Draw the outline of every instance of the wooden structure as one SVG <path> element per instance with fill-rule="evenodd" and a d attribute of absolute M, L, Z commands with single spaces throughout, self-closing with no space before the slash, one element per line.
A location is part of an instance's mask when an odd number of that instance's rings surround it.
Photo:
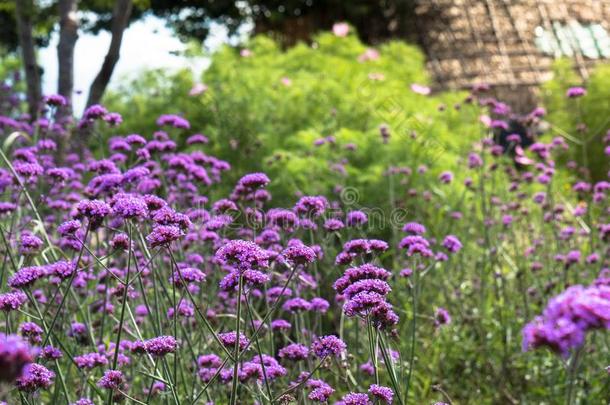
<path fill-rule="evenodd" d="M 573 59 L 575 68 L 586 81 L 593 63 L 601 59 L 610 59 L 610 0 L 417 0 L 414 10 L 416 35 L 428 58 L 428 67 L 435 79 L 438 88 L 467 88 L 478 83 L 488 83 L 497 96 L 524 111 L 534 105 L 538 85 L 551 77 L 551 66 L 554 59 L 560 57 L 569 57 Z"/>

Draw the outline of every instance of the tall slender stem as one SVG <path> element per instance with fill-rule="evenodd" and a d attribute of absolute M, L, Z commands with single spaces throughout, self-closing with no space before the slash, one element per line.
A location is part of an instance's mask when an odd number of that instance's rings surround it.
<path fill-rule="evenodd" d="M 230 403 L 231 405 L 235 405 L 237 402 L 238 374 L 239 364 L 239 357 L 240 331 L 241 309 L 241 301 L 243 285 L 243 277 L 241 274 L 239 278 L 238 291 L 237 305 L 236 320 L 236 324 L 235 331 L 236 329 L 235 346 L 235 358 L 233 374 L 232 387 Z"/>

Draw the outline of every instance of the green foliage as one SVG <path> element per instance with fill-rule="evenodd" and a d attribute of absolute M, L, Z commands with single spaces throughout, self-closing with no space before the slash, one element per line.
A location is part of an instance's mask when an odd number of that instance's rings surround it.
<path fill-rule="evenodd" d="M 568 99 L 565 95 L 569 87 L 579 85 L 581 81 L 574 71 L 571 60 L 559 60 L 554 67 L 554 78 L 543 86 L 543 92 L 545 103 L 549 110 L 548 120 L 553 123 L 553 130 L 560 135 L 564 136 L 570 144 L 572 151 L 572 158 L 589 167 L 593 179 L 600 180 L 605 179 L 609 170 L 608 159 L 604 154 L 603 138 L 610 129 L 610 118 L 607 113 L 610 108 L 610 64 L 599 64 L 586 83 L 587 96 L 576 99 Z"/>
<path fill-rule="evenodd" d="M 464 104 L 460 110 L 452 107 L 464 99 L 464 93 L 450 93 L 424 97 L 409 90 L 412 83 L 425 84 L 428 80 L 423 56 L 417 48 L 400 42 L 391 42 L 379 47 L 380 58 L 376 60 L 358 61 L 367 48 L 353 34 L 343 39 L 327 33 L 318 36 L 312 46 L 301 44 L 284 51 L 272 40 L 261 36 L 254 38 L 247 47 L 253 54 L 248 57 L 240 56 L 239 50 L 226 46 L 213 55 L 210 66 L 201 79 L 209 88 L 203 95 L 192 97 L 187 95 L 193 83 L 186 70 L 170 75 L 160 71 L 146 73 L 105 99 L 110 109 L 122 112 L 128 126 L 124 131 L 149 134 L 156 130 L 153 118 L 163 113 L 183 113 L 191 121 L 193 132 L 202 131 L 212 142 L 206 149 L 235 166 L 237 174 L 262 169 L 273 179 L 271 191 L 280 202 L 292 201 L 296 192 L 310 194 L 331 192 L 337 186 L 357 187 L 359 194 L 366 194 L 372 206 L 386 207 L 388 202 L 388 184 L 382 173 L 390 166 L 410 166 L 414 169 L 421 164 L 446 169 L 456 166 L 458 153 L 477 139 L 481 131 L 477 122 L 478 108 Z M 333 135 L 336 142 L 311 149 L 314 140 Z M 379 127 L 386 123 L 391 134 L 388 145 L 382 142 Z M 338 171 L 344 165 L 347 176 Z M 311 176 L 321 180 L 314 183 Z"/>

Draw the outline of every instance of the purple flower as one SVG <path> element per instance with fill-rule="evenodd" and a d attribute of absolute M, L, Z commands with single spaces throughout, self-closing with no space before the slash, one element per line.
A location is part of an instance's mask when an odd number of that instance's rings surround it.
<path fill-rule="evenodd" d="M 92 369 L 99 366 L 104 366 L 108 364 L 108 360 L 105 356 L 101 354 L 96 352 L 84 354 L 83 355 L 74 357 L 74 362 L 78 368 L 91 370 Z"/>
<path fill-rule="evenodd" d="M 324 229 L 328 230 L 329 231 L 337 231 L 341 229 L 345 226 L 342 221 L 338 219 L 330 218 L 324 222 Z"/>
<path fill-rule="evenodd" d="M 370 405 L 372 404 L 367 394 L 365 393 L 349 393 L 342 397 L 342 401 L 343 405 Z"/>
<path fill-rule="evenodd" d="M 267 218 L 270 224 L 273 225 L 278 226 L 284 229 L 290 229 L 296 226 L 298 222 L 298 217 L 294 212 L 283 209 L 275 208 L 267 211 Z"/>
<path fill-rule="evenodd" d="M 146 218 L 148 215 L 148 210 L 146 202 L 142 199 L 135 196 L 125 194 L 121 194 L 118 198 L 113 198 L 111 205 L 114 214 L 124 219 L 137 219 L 141 220 Z"/>
<path fill-rule="evenodd" d="M 234 266 L 242 272 L 248 270 L 259 268 L 268 268 L 269 254 L 253 242 L 241 240 L 231 240 L 217 250 L 215 255 L 216 259 L 222 263 Z"/>
<path fill-rule="evenodd" d="M 171 277 L 170 281 L 176 284 L 176 286 L 182 286 L 182 282 L 183 280 L 188 283 L 200 283 L 205 281 L 206 277 L 205 273 L 200 270 L 196 268 L 186 267 L 175 271 Z"/>
<path fill-rule="evenodd" d="M 68 103 L 65 97 L 61 95 L 57 94 L 51 94 L 53 95 L 48 95 L 44 97 L 44 101 L 47 105 L 56 107 L 60 106 L 64 106 Z"/>
<path fill-rule="evenodd" d="M 576 250 L 572 250 L 565 256 L 565 260 L 568 265 L 574 264 L 579 262 L 581 258 L 581 254 L 580 251 Z"/>
<path fill-rule="evenodd" d="M 31 267 L 25 267 L 16 272 L 13 276 L 10 277 L 8 281 L 8 285 L 13 288 L 24 288 L 32 286 L 37 280 L 47 275 L 44 268 L 39 266 L 33 266 Z"/>
<path fill-rule="evenodd" d="M 239 180 L 237 186 L 243 188 L 247 190 L 253 190 L 259 188 L 264 187 L 269 184 L 270 180 L 265 173 L 252 173 L 244 176 Z"/>
<path fill-rule="evenodd" d="M 151 247 L 163 246 L 181 238 L 183 234 L 179 227 L 171 225 L 156 225 L 150 234 L 145 237 L 147 241 Z"/>
<path fill-rule="evenodd" d="M 97 385 L 101 388 L 111 390 L 115 390 L 120 388 L 124 383 L 124 377 L 122 372 L 118 370 L 106 370 L 102 378 L 98 380 Z"/>
<path fill-rule="evenodd" d="M 324 383 L 324 384 L 316 387 L 309 393 L 307 398 L 313 401 L 322 403 L 326 403 L 330 396 L 336 391 L 332 387 Z"/>
<path fill-rule="evenodd" d="M 177 115 L 170 114 L 166 114 L 160 116 L 157 120 L 157 125 L 161 126 L 165 126 L 165 125 L 180 129 L 190 129 L 190 123 L 184 118 Z"/>
<path fill-rule="evenodd" d="M 111 113 L 108 113 L 103 116 L 103 120 L 112 126 L 116 126 L 120 125 L 123 121 L 122 117 L 119 113 L 113 112 L 109 112 Z"/>
<path fill-rule="evenodd" d="M 281 252 L 281 256 L 292 266 L 298 265 L 302 265 L 314 262 L 316 259 L 316 254 L 314 250 L 302 244 L 297 244 L 290 246 Z"/>
<path fill-rule="evenodd" d="M 75 263 L 71 261 L 70 262 L 63 260 L 54 263 L 47 266 L 47 273 L 56 276 L 62 279 L 66 279 L 73 275 L 77 270 Z"/>
<path fill-rule="evenodd" d="M 94 105 L 89 106 L 85 111 L 83 115 L 83 119 L 89 121 L 95 120 L 96 119 L 101 118 L 106 114 L 108 113 L 107 109 L 104 107 L 98 104 L 94 104 Z"/>
<path fill-rule="evenodd" d="M 394 394 L 391 388 L 374 384 L 373 383 L 370 387 L 368 392 L 375 398 L 387 404 L 392 404 Z"/>
<path fill-rule="evenodd" d="M 276 331 L 280 330 L 284 330 L 286 331 L 291 329 L 292 325 L 287 321 L 283 319 L 276 319 L 278 320 L 274 320 L 271 322 L 271 326 L 272 330 Z"/>
<path fill-rule="evenodd" d="M 40 364 L 32 363 L 26 366 L 21 377 L 17 378 L 16 383 L 17 387 L 20 391 L 33 392 L 39 389 L 45 389 L 49 387 L 53 384 L 53 380 L 56 374 Z"/>
<path fill-rule="evenodd" d="M 109 244 L 113 249 L 122 250 L 128 250 L 129 248 L 129 237 L 127 234 L 123 233 L 118 233 L 120 234 L 117 234 L 110 240 Z"/>
<path fill-rule="evenodd" d="M 111 213 L 111 209 L 108 204 L 100 200 L 84 200 L 79 202 L 76 208 L 76 218 L 86 217 L 90 220 L 91 228 L 94 229 L 98 227 L 104 219 L 107 216 Z"/>
<path fill-rule="evenodd" d="M 186 140 L 187 145 L 200 144 L 207 144 L 209 141 L 207 137 L 205 135 L 201 134 L 195 134 L 191 136 Z"/>
<path fill-rule="evenodd" d="M 19 252 L 23 254 L 30 254 L 35 253 L 43 246 L 43 241 L 39 238 L 32 234 L 28 232 L 24 232 L 20 238 L 20 243 Z"/>
<path fill-rule="evenodd" d="M 293 343 L 286 346 L 279 350 L 278 356 L 283 359 L 286 359 L 294 361 L 303 360 L 307 358 L 309 354 L 309 350 L 306 346 L 297 343 Z"/>
<path fill-rule="evenodd" d="M 74 235 L 80 228 L 82 225 L 80 221 L 76 220 L 68 220 L 70 221 L 63 222 L 57 229 L 58 234 L 62 236 Z"/>
<path fill-rule="evenodd" d="M 72 404 L 70 405 L 95 405 L 93 401 L 87 398 L 81 398 Z"/>
<path fill-rule="evenodd" d="M 339 357 L 346 349 L 346 344 L 342 340 L 337 337 L 333 335 L 327 335 L 319 338 L 312 343 L 312 350 L 318 358 L 324 358 L 328 356 L 332 356 Z"/>
<path fill-rule="evenodd" d="M 413 270 L 410 268 L 405 268 L 401 270 L 399 274 L 400 276 L 406 278 L 410 277 L 413 273 Z"/>
<path fill-rule="evenodd" d="M 350 317 L 355 316 L 361 314 L 367 315 L 369 310 L 385 302 L 384 296 L 374 292 L 362 291 L 354 296 L 345 304 L 343 309 L 345 314 Z"/>
<path fill-rule="evenodd" d="M 52 346 L 45 346 L 41 351 L 40 356 L 41 358 L 49 360 L 55 360 L 60 358 L 64 355 L 63 354 L 61 350 Z"/>
<path fill-rule="evenodd" d="M 577 98 L 586 95 L 586 90 L 582 87 L 571 87 L 566 91 L 566 96 L 569 98 Z"/>
<path fill-rule="evenodd" d="M 161 357 L 169 353 L 174 353 L 177 347 L 177 343 L 176 339 L 172 336 L 161 336 L 154 338 L 150 339 L 144 342 L 144 347 L 146 352 L 156 357 Z"/>
<path fill-rule="evenodd" d="M 577 285 L 569 288 L 559 295 L 550 300 L 542 315 L 537 317 L 531 322 L 525 326 L 522 332 L 523 336 L 523 349 L 527 350 L 545 346 L 555 352 L 567 357 L 572 349 L 580 347 L 584 342 L 586 333 L 590 330 L 599 328 L 610 329 L 610 291 L 608 286 L 603 284 L 586 287 Z"/>
<path fill-rule="evenodd" d="M 312 306 L 310 302 L 300 297 L 296 297 L 288 300 L 283 304 L 282 309 L 292 313 L 296 313 L 302 311 L 307 311 L 311 310 Z"/>
<path fill-rule="evenodd" d="M 435 326 L 439 327 L 441 326 L 450 324 L 452 319 L 449 313 L 446 309 L 442 308 L 437 308 L 435 312 Z"/>
<path fill-rule="evenodd" d="M 21 376 L 26 366 L 32 362 L 35 356 L 35 353 L 26 341 L 16 335 L 6 335 L 0 332 L 0 382 L 12 382 L 17 378 Z"/>
<path fill-rule="evenodd" d="M 313 310 L 320 313 L 325 313 L 329 310 L 330 305 L 328 301 L 322 298 L 316 297 L 317 298 L 313 298 L 310 302 L 312 310 Z"/>
<path fill-rule="evenodd" d="M 218 333 L 218 337 L 224 346 L 230 349 L 234 348 L 236 344 L 236 332 L 232 331 L 233 332 Z M 239 347 L 240 351 L 244 350 L 249 344 L 249 340 L 244 334 L 240 332 L 239 337 Z"/>
<path fill-rule="evenodd" d="M 367 279 L 373 279 L 386 280 L 390 277 L 391 273 L 384 269 L 370 264 L 365 264 L 358 267 L 351 267 L 346 270 L 343 276 L 336 280 L 333 286 L 337 293 L 342 294 L 347 287 L 360 280 Z"/>
<path fill-rule="evenodd" d="M 347 287 L 343 292 L 343 293 L 349 300 L 359 293 L 364 291 L 369 292 L 376 293 L 383 296 L 387 295 L 391 290 L 391 289 L 388 283 L 382 280 L 374 279 L 364 279 L 355 282 Z"/>
<path fill-rule="evenodd" d="M 5 214 L 14 211 L 17 207 L 17 205 L 13 203 L 0 201 L 0 215 L 3 214 Z"/>
<path fill-rule="evenodd" d="M 453 175 L 451 172 L 447 171 L 440 173 L 439 178 L 440 182 L 444 184 L 450 184 L 453 179 Z"/>
<path fill-rule="evenodd" d="M 450 252 L 452 253 L 456 253 L 461 250 L 462 246 L 461 242 L 459 240 L 456 236 L 452 235 L 447 235 L 443 241 L 442 245 Z"/>
<path fill-rule="evenodd" d="M 329 204 L 326 198 L 322 196 L 303 196 L 296 204 L 294 209 L 297 213 L 301 215 L 305 215 L 315 217 L 319 216 L 328 208 Z"/>
<path fill-rule="evenodd" d="M 44 171 L 43 167 L 37 163 L 31 163 L 18 161 L 13 163 L 13 166 L 16 173 L 24 178 L 29 182 L 35 182 L 38 176 L 42 175 Z"/>
<path fill-rule="evenodd" d="M 367 214 L 362 211 L 356 210 L 347 213 L 346 222 L 347 226 L 360 226 L 365 224 L 369 221 L 368 220 Z"/>
<path fill-rule="evenodd" d="M 33 344 L 40 343 L 41 339 L 41 335 L 43 334 L 43 330 L 40 326 L 33 322 L 25 322 L 20 325 L 19 330 L 22 336 L 27 338 L 29 342 Z"/>
<path fill-rule="evenodd" d="M 17 309 L 21 307 L 27 300 L 26 294 L 20 291 L 7 292 L 9 293 L 0 294 L 0 310 L 8 312 L 8 311 L 12 311 Z"/>

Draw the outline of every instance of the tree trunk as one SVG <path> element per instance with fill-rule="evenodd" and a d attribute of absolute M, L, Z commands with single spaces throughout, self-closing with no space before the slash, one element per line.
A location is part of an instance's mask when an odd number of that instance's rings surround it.
<path fill-rule="evenodd" d="M 113 17 L 111 31 L 112 36 L 110 45 L 102 66 L 100 71 L 94 80 L 90 88 L 88 97 L 87 106 L 100 103 L 107 86 L 110 80 L 115 66 L 120 56 L 120 50 L 124 31 L 127 25 L 131 12 L 133 3 L 132 0 L 116 0 L 113 11 Z"/>
<path fill-rule="evenodd" d="M 41 87 L 40 74 L 36 59 L 36 54 L 35 45 L 32 32 L 33 30 L 32 16 L 34 13 L 34 6 L 32 0 L 15 0 L 15 6 L 19 45 L 21 50 L 26 79 L 27 91 L 27 100 L 30 114 L 33 119 L 37 118 L 39 110 L 39 104 L 41 100 Z"/>
<path fill-rule="evenodd" d="M 74 84 L 74 50 L 78 35 L 77 0 L 59 0 L 59 6 L 60 28 L 59 41 L 57 49 L 59 73 L 58 76 L 58 93 L 65 97 L 69 101 L 68 105 L 59 112 L 61 116 L 71 115 L 72 107 L 71 103 Z"/>

